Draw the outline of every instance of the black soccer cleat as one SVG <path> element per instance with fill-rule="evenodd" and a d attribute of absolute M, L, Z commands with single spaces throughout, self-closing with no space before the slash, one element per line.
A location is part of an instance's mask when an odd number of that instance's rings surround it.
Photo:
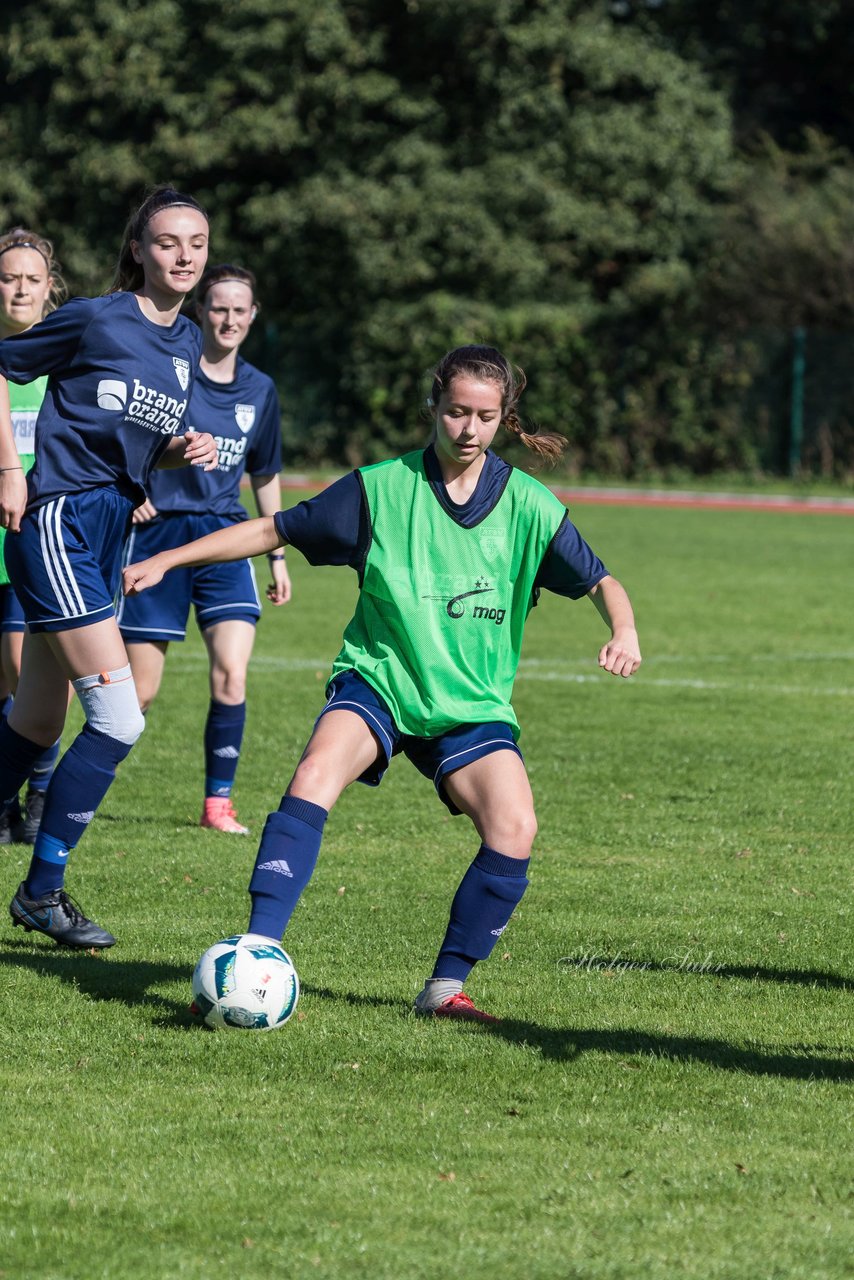
<path fill-rule="evenodd" d="M 24 809 L 16 822 L 12 822 L 11 833 L 13 842 L 34 845 L 42 819 L 45 801 L 45 793 L 28 787 L 25 799 Z"/>
<path fill-rule="evenodd" d="M 85 916 L 80 908 L 63 889 L 57 889 L 39 899 L 32 899 L 27 896 L 22 882 L 10 904 L 10 915 L 14 926 L 21 926 L 27 931 L 35 931 L 50 937 L 60 945 L 76 949 L 107 948 L 115 944 L 115 937 Z"/>
<path fill-rule="evenodd" d="M 19 842 L 20 829 L 23 825 L 23 817 L 17 795 L 0 808 L 0 845 L 8 845 Z"/>

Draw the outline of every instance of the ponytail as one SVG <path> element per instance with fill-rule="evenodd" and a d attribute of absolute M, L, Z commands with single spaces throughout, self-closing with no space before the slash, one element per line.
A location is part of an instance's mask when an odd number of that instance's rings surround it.
<path fill-rule="evenodd" d="M 526 385 L 526 378 L 522 369 L 512 366 L 497 348 L 483 345 L 470 345 L 454 349 L 446 354 L 433 371 L 429 403 L 431 407 L 436 405 L 442 392 L 449 387 L 454 378 L 464 376 L 499 384 L 502 398 L 502 425 L 545 464 L 554 466 L 569 443 L 560 433 L 540 431 L 534 423 L 524 427 L 518 413 L 518 403 Z"/>

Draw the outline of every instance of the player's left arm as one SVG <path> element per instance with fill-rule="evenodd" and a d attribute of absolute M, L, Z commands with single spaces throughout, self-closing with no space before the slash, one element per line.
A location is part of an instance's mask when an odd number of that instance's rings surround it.
<path fill-rule="evenodd" d="M 250 480 L 254 494 L 259 517 L 274 516 L 281 508 L 281 487 L 279 473 L 269 475 L 251 475 Z M 288 602 L 291 598 L 292 590 L 283 547 L 268 555 L 268 562 L 273 582 L 267 587 L 266 596 L 275 605 L 280 605 Z"/>
<path fill-rule="evenodd" d="M 0 374 L 0 526 L 15 532 L 19 530 L 27 499 L 27 486 L 14 438 L 7 379 Z"/>
<path fill-rule="evenodd" d="M 598 657 L 599 666 L 609 673 L 627 678 L 636 672 L 642 661 L 633 611 L 628 595 L 619 581 L 606 573 L 587 594 L 611 632 L 611 638 L 600 650 Z"/>

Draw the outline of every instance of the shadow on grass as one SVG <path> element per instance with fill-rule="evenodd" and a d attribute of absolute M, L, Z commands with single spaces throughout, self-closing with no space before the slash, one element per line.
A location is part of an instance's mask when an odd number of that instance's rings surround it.
<path fill-rule="evenodd" d="M 752 1075 L 809 1080 L 824 1080 L 842 1083 L 854 1081 L 854 1055 L 829 1056 L 826 1046 L 789 1046 L 782 1048 L 743 1048 L 724 1040 L 699 1037 L 649 1033 L 629 1028 L 614 1030 L 571 1028 L 547 1028 L 515 1020 L 506 1020 L 497 1026 L 489 1026 L 489 1032 L 512 1043 L 535 1048 L 546 1058 L 558 1061 L 571 1061 L 587 1051 L 617 1055 L 626 1069 L 643 1069 L 644 1059 L 655 1058 L 678 1062 L 696 1062 L 722 1070 L 741 1072 Z"/>
<path fill-rule="evenodd" d="M 784 1049 L 743 1048 L 721 1039 L 650 1033 L 633 1029 L 554 1028 L 507 1018 L 498 1024 L 458 1024 L 456 1029 L 468 1034 L 489 1034 L 521 1047 L 533 1049 L 550 1061 L 573 1061 L 588 1051 L 619 1056 L 622 1068 L 641 1070 L 645 1059 L 655 1058 L 678 1062 L 698 1062 L 716 1069 L 792 1079 L 854 1082 L 854 1055 L 834 1049 L 838 1056 L 831 1056 L 826 1046 L 790 1046 Z M 13 940 L 4 943 L 0 955 L 0 965 L 61 979 L 92 1000 L 156 1008 L 156 1025 L 178 1028 L 198 1028 L 198 1021 L 189 1013 L 188 1002 L 169 999 L 147 989 L 157 983 L 181 981 L 189 985 L 189 971 L 185 966 L 147 961 L 124 961 L 77 951 L 63 951 L 52 945 Z M 395 998 L 360 994 L 304 985 L 303 994 L 352 1006 L 398 1010 L 402 1016 L 412 1017 L 411 1007 Z"/>
<path fill-rule="evenodd" d="M 844 1050 L 832 1050 L 839 1056 L 831 1056 L 826 1046 L 789 1046 L 783 1049 L 742 1048 L 724 1040 L 650 1033 L 633 1029 L 605 1030 L 577 1028 L 552 1028 L 513 1019 L 505 1019 L 499 1024 L 456 1024 L 457 1029 L 474 1035 L 489 1034 L 519 1046 L 536 1050 L 545 1058 L 556 1061 L 571 1061 L 588 1052 L 612 1054 L 621 1058 L 620 1065 L 629 1070 L 643 1069 L 644 1059 L 655 1058 L 678 1062 L 697 1062 L 723 1070 L 793 1079 L 854 1082 L 854 1054 L 844 1057 Z M 306 986 L 303 993 L 350 1005 L 397 1009 L 407 1017 L 412 1016 L 411 1006 L 403 1006 L 398 999 Z"/>
<path fill-rule="evenodd" d="M 688 958 L 671 960 L 646 960 L 620 953 L 611 956 L 601 953 L 584 953 L 579 955 L 562 957 L 558 963 L 567 968 L 592 972 L 620 973 L 625 972 L 653 972 L 724 978 L 732 978 L 786 984 L 797 984 L 820 989 L 854 990 L 854 979 L 840 975 L 813 970 L 781 969 L 746 965 L 738 966 L 715 964 L 709 960 L 699 961 Z"/>
<path fill-rule="evenodd" d="M 118 1002 L 126 1005 L 155 1007 L 177 1025 L 192 1025 L 193 1020 L 187 1009 L 189 998 L 184 1004 L 148 990 L 154 984 L 182 980 L 189 986 L 190 971 L 185 966 L 145 961 L 125 961 L 100 954 L 58 948 L 52 943 L 11 940 L 3 942 L 0 952 L 0 966 L 24 970 L 70 983 L 78 991 L 92 1000 Z"/>

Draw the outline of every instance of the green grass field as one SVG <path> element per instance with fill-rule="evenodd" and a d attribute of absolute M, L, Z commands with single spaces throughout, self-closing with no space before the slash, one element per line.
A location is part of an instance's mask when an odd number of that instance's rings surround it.
<path fill-rule="evenodd" d="M 545 596 L 532 616 L 515 698 L 541 823 L 527 896 L 492 958 L 473 973 L 468 990 L 505 1021 L 497 1028 L 417 1021 L 409 1010 L 441 939 L 451 896 L 477 844 L 465 819 L 452 820 L 408 762 L 397 760 L 379 792 L 354 786 L 331 815 L 319 867 L 285 938 L 304 985 L 297 1016 L 278 1033 L 209 1033 L 187 1015 L 190 973 L 200 952 L 217 938 L 245 928 L 254 842 L 198 830 L 207 667 L 198 636 L 171 651 L 160 701 L 71 865 L 67 887 L 120 941 L 105 955 L 72 954 L 0 924 L 0 1087 L 4 1165 L 0 1276 L 13 1280 L 192 1280 L 363 1277 L 373 1280 L 821 1280 L 854 1275 L 851 814 L 854 629 L 850 517 L 579 507 L 576 521 L 635 600 L 646 664 L 630 683 L 600 675 L 594 658 L 605 632 L 592 606 Z M 259 835 L 267 810 L 275 808 L 322 701 L 324 681 L 355 595 L 350 571 L 311 569 L 293 552 L 294 603 L 264 616 L 250 673 L 249 722 L 236 793 L 240 816 Z M 0 853 L 4 904 L 26 869 L 27 851 L 17 846 Z"/>

